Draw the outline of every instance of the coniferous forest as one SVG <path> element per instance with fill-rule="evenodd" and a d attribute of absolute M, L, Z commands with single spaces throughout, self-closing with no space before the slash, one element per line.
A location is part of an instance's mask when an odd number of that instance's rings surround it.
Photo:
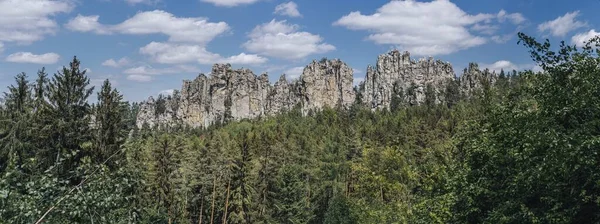
<path fill-rule="evenodd" d="M 434 104 L 431 100 L 420 106 L 396 105 L 390 110 L 372 111 L 360 106 L 360 94 L 350 109 L 324 109 L 305 116 L 297 109 L 273 117 L 229 122 L 204 129 L 195 129 L 183 126 L 136 128 L 135 120 L 139 104 L 123 101 L 123 96 L 107 81 L 97 90 L 92 88 L 78 58 L 53 75 L 41 68 L 36 75 L 18 74 L 2 98 L 0 113 L 0 223 L 324 223 L 600 223 L 600 41 L 596 37 L 585 46 L 551 45 L 548 41 L 540 42 L 520 32 L 519 42 L 544 72 L 520 71 L 516 73 L 501 73 L 497 82 L 487 85 L 473 97 L 466 98 L 448 91 L 452 103 Z M 97 97 L 96 104 L 87 102 Z"/>

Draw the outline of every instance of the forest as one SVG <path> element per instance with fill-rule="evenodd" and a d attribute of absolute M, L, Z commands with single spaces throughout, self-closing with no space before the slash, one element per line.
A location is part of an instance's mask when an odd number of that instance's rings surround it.
<path fill-rule="evenodd" d="M 17 75 L 0 102 L 0 223 L 330 223 L 599 223 L 600 216 L 600 38 L 591 39 L 586 46 L 550 45 L 519 32 L 519 42 L 544 71 L 536 73 L 528 70 L 507 74 L 501 73 L 497 82 L 488 84 L 473 97 L 456 96 L 449 85 L 447 94 L 455 99 L 444 104 L 426 103 L 416 106 L 397 103 L 389 110 L 372 111 L 361 107 L 359 94 L 355 105 L 348 109 L 326 108 L 303 117 L 298 108 L 272 117 L 234 121 L 201 129 L 178 125 L 167 127 L 136 127 L 135 120 L 139 104 L 126 101 L 107 79 L 96 93 L 77 58 L 53 76 L 41 69 L 34 78 L 22 73 Z M 98 103 L 91 104 L 87 101 L 95 97 Z"/>

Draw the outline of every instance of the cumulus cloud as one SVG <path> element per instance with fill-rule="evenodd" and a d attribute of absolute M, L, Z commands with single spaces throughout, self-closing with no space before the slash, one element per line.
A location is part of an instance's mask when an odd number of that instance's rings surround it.
<path fill-rule="evenodd" d="M 120 60 L 109 59 L 103 62 L 102 65 L 104 66 L 116 68 L 122 67 L 130 64 L 129 59 L 125 58 L 118 59 Z"/>
<path fill-rule="evenodd" d="M 131 5 L 141 4 L 145 4 L 150 5 L 158 3 L 161 0 L 125 0 L 125 2 Z"/>
<path fill-rule="evenodd" d="M 200 17 L 177 17 L 170 13 L 159 10 L 140 12 L 136 14 L 132 17 L 118 24 L 110 25 L 102 24 L 98 22 L 99 16 L 85 16 L 79 15 L 69 21 L 65 26 L 69 29 L 81 32 L 93 32 L 99 34 L 110 34 L 115 33 L 139 35 L 150 34 L 163 34 L 169 37 L 168 42 L 152 42 L 140 48 L 139 53 L 150 56 L 155 62 L 166 64 L 179 64 L 192 62 L 196 62 L 201 64 L 224 63 L 247 64 L 258 64 L 266 62 L 267 59 L 256 55 L 241 53 L 241 54 L 228 57 L 224 57 L 218 54 L 210 52 L 206 50 L 206 45 L 216 37 L 230 30 L 229 24 L 222 22 L 209 22 L 208 19 Z M 102 64 L 106 66 L 119 67 L 127 64 L 113 59 L 109 59 Z"/>
<path fill-rule="evenodd" d="M 53 64 L 57 63 L 60 58 L 59 54 L 53 53 L 47 53 L 38 55 L 30 52 L 18 52 L 9 55 L 6 57 L 6 61 L 10 62 L 19 63 L 23 63 L 44 64 Z"/>
<path fill-rule="evenodd" d="M 215 6 L 228 7 L 233 7 L 241 5 L 246 5 L 255 3 L 261 0 L 200 0 L 203 2 L 214 4 Z"/>
<path fill-rule="evenodd" d="M 297 79 L 302 75 L 304 68 L 305 67 L 295 67 L 287 69 L 284 73 L 288 79 L 293 80 Z"/>
<path fill-rule="evenodd" d="M 334 46 L 323 42 L 323 38 L 321 36 L 307 32 L 299 31 L 299 25 L 288 24 L 286 20 L 280 21 L 272 20 L 270 22 L 256 26 L 249 35 L 250 40 L 244 43 L 243 45 L 248 51 L 262 55 L 291 60 L 304 58 L 309 55 L 329 52 L 336 49 Z"/>
<path fill-rule="evenodd" d="M 263 57 L 257 56 L 259 55 L 241 53 L 241 54 L 220 59 L 219 61 L 223 63 L 237 64 L 244 65 L 261 64 L 267 62 L 267 59 Z"/>
<path fill-rule="evenodd" d="M 74 7 L 73 1 L 69 0 L 0 0 L 0 41 L 5 42 L 14 42 L 28 44 L 42 39 L 46 36 L 55 34 L 58 29 L 58 26 L 53 17 L 58 14 L 70 12 Z"/>
<path fill-rule="evenodd" d="M 486 43 L 488 38 L 471 34 L 470 29 L 491 35 L 499 28 L 493 23 L 507 20 L 514 24 L 520 24 L 526 20 L 520 13 L 508 13 L 502 9 L 498 14 L 468 14 L 453 3 L 446 0 L 437 0 L 429 2 L 419 2 L 411 0 L 406 1 L 392 1 L 379 8 L 374 14 L 366 15 L 358 11 L 352 12 L 336 21 L 334 25 L 345 27 L 352 30 L 363 30 L 371 33 L 366 39 L 379 44 L 396 45 L 417 55 L 443 55 L 478 46 Z"/>
<path fill-rule="evenodd" d="M 364 78 L 359 78 L 355 77 L 353 80 L 353 86 L 357 86 L 362 82 L 364 81 Z"/>
<path fill-rule="evenodd" d="M 290 1 L 290 2 L 280 4 L 276 6 L 274 13 L 275 14 L 292 17 L 302 17 L 302 14 L 299 12 L 297 4 L 294 2 Z"/>
<path fill-rule="evenodd" d="M 128 75 L 127 78 L 129 80 L 139 82 L 148 82 L 153 80 L 153 78 L 151 76 L 147 75 L 131 74 L 132 75 Z"/>
<path fill-rule="evenodd" d="M 587 26 L 587 23 L 580 21 L 576 20 L 577 16 L 579 16 L 580 11 L 573 11 L 575 12 L 570 12 L 553 20 L 544 22 L 544 23 L 538 25 L 538 30 L 541 32 L 549 32 L 553 36 L 561 37 L 574 30 Z"/>
<path fill-rule="evenodd" d="M 122 73 L 127 74 L 127 79 L 132 81 L 143 82 L 148 82 L 153 80 L 153 75 L 169 74 L 176 73 L 176 69 L 157 69 L 150 66 L 138 66 L 140 67 L 135 67 L 127 69 Z"/>
<path fill-rule="evenodd" d="M 159 92 L 159 94 L 166 95 L 173 95 L 173 94 L 175 90 L 176 89 L 166 89 L 168 90 L 163 90 Z"/>
<path fill-rule="evenodd" d="M 513 62 L 506 60 L 500 60 L 490 64 L 484 63 L 480 63 L 479 66 L 482 70 L 486 68 L 497 73 L 500 73 L 502 69 L 506 72 L 510 72 L 513 70 L 519 71 L 524 70 L 532 70 L 535 72 L 539 71 L 542 69 L 540 67 L 534 64 L 517 64 Z"/>
<path fill-rule="evenodd" d="M 576 44 L 578 46 L 585 46 L 586 42 L 590 40 L 592 38 L 598 36 L 600 36 L 600 32 L 596 32 L 595 29 L 592 29 L 587 32 L 579 33 L 575 35 L 571 38 L 571 42 L 572 44 Z"/>
<path fill-rule="evenodd" d="M 66 26 L 69 29 L 82 32 L 94 32 L 100 34 L 118 33 L 139 35 L 150 34 L 163 34 L 169 36 L 169 41 L 178 42 L 192 42 L 202 44 L 209 42 L 230 29 L 229 25 L 224 22 L 209 22 L 207 18 L 197 17 L 177 17 L 170 13 L 160 10 L 140 12 L 132 17 L 116 25 L 105 25 L 98 22 L 99 16 L 95 15 L 91 16 L 85 16 L 79 15 L 68 22 Z"/>
<path fill-rule="evenodd" d="M 151 42 L 151 43 L 141 48 L 140 53 L 151 56 L 153 60 L 159 63 L 170 64 L 176 64 L 194 62 L 202 64 L 222 63 L 241 64 L 260 64 L 266 62 L 268 59 L 255 55 L 241 53 L 241 54 L 225 58 L 218 54 L 209 52 L 203 46 L 197 45 L 181 44 L 158 42 Z"/>
<path fill-rule="evenodd" d="M 85 32 L 93 32 L 99 34 L 109 34 L 111 33 L 109 29 L 103 25 L 98 22 L 99 17 L 98 15 L 88 16 L 83 16 L 79 13 L 75 18 L 71 19 L 65 26 L 66 28 L 74 31 Z"/>
<path fill-rule="evenodd" d="M 170 67 L 162 68 L 155 68 L 151 66 L 146 65 L 144 66 L 133 67 L 123 71 L 124 74 L 128 75 L 127 78 L 129 80 L 141 82 L 147 82 L 153 80 L 153 76 L 171 74 L 185 73 L 194 72 L 198 72 L 201 70 L 195 66 L 183 65 L 179 65 Z"/>
<path fill-rule="evenodd" d="M 526 21 L 525 17 L 522 14 L 518 13 L 508 13 L 504 10 L 500 10 L 498 14 L 497 15 L 497 19 L 501 22 L 505 22 L 503 21 L 508 20 L 512 23 L 517 25 L 522 23 Z"/>

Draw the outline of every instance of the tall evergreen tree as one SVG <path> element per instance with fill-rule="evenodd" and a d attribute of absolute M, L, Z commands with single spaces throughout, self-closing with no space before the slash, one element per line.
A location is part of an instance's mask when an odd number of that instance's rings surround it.
<path fill-rule="evenodd" d="M 126 124 L 124 118 L 126 108 L 124 103 L 122 101 L 123 96 L 115 89 L 111 88 L 111 84 L 107 78 L 102 85 L 101 90 L 98 94 L 98 103 L 95 109 L 95 146 L 96 150 L 94 158 L 98 162 L 102 162 L 119 150 L 125 139 L 126 135 Z M 113 164 L 112 162 L 108 164 Z"/>
<path fill-rule="evenodd" d="M 49 134 L 48 143 L 53 148 L 52 153 L 55 159 L 55 164 L 61 161 L 62 157 L 68 157 L 64 164 L 58 167 L 58 172 L 63 174 L 73 169 L 76 165 L 78 160 L 84 156 L 82 144 L 90 141 L 92 136 L 90 132 L 90 106 L 87 101 L 93 91 L 93 87 L 89 87 L 89 78 L 85 75 L 86 71 L 80 71 L 80 61 L 74 56 L 69 68 L 65 67 L 62 70 L 55 74 L 48 86 L 47 98 L 49 105 L 49 109 L 47 115 L 52 121 L 52 128 L 48 129 Z"/>
<path fill-rule="evenodd" d="M 31 117 L 31 89 L 25 73 L 20 73 L 15 78 L 16 86 L 12 85 L 8 87 L 8 92 L 4 95 L 5 112 L 5 116 L 0 122 L 1 126 L 5 127 L 5 129 L 0 129 L 0 150 L 3 160 L 0 164 L 0 171 L 7 167 L 6 166 L 14 167 L 22 165 L 27 155 L 32 153 L 30 130 L 28 126 L 29 120 Z"/>

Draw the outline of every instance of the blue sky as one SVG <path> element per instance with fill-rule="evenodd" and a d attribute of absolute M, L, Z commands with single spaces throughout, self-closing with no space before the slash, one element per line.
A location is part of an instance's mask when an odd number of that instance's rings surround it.
<path fill-rule="evenodd" d="M 491 69 L 535 69 L 524 47 L 517 45 L 516 33 L 521 31 L 539 39 L 548 38 L 555 43 L 563 39 L 568 43 L 581 43 L 600 32 L 600 14 L 596 13 L 600 6 L 599 0 L 579 0 L 575 3 L 562 0 L 507 0 L 485 1 L 477 0 L 397 1 L 375 0 L 332 0 L 328 1 L 306 0 L 283 1 L 278 0 L 31 0 L 0 0 L 0 91 L 5 91 L 7 86 L 13 83 L 13 76 L 20 72 L 26 72 L 33 79 L 37 70 L 44 66 L 52 74 L 77 55 L 95 85 L 107 78 L 124 94 L 126 100 L 139 101 L 163 91 L 180 88 L 183 79 L 194 79 L 200 73 L 209 73 L 213 63 L 231 63 L 234 68 L 249 67 L 257 74 L 267 71 L 272 82 L 285 72 L 290 79 L 300 75 L 302 68 L 312 60 L 324 57 L 341 59 L 355 69 L 355 81 L 364 78 L 367 65 L 375 63 L 377 56 L 393 49 L 410 51 L 413 58 L 432 57 L 453 63 L 455 72 L 459 76 L 470 61 Z"/>

